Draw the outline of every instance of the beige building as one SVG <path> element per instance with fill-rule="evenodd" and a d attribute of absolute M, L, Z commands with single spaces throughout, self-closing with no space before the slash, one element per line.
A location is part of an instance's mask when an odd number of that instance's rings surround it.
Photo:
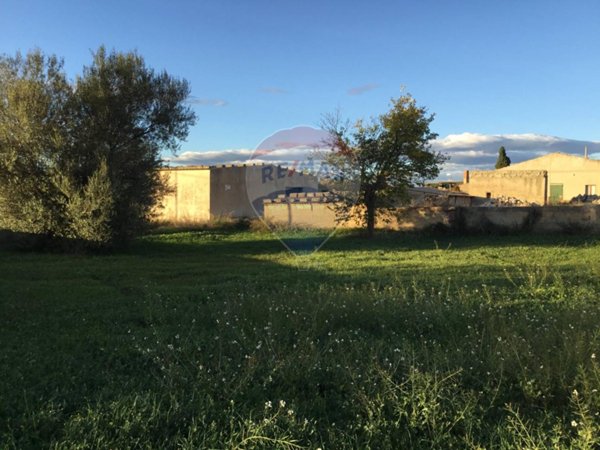
<path fill-rule="evenodd" d="M 156 220 L 175 223 L 202 222 L 227 217 L 235 218 L 254 217 L 263 213 L 264 199 L 275 198 L 281 194 L 288 194 L 296 192 L 314 192 L 318 190 L 318 182 L 314 176 L 275 165 L 225 165 L 221 166 L 186 166 L 161 169 L 161 175 L 169 188 L 169 193 L 163 197 L 161 207 L 157 209 Z"/>
<path fill-rule="evenodd" d="M 542 205 L 566 202 L 580 195 L 597 195 L 597 190 L 600 185 L 600 161 L 578 156 L 562 153 L 553 153 L 512 165 L 499 170 L 483 171 L 466 171 L 460 190 L 473 196 L 494 198 L 503 197 L 512 197 L 525 201 Z"/>

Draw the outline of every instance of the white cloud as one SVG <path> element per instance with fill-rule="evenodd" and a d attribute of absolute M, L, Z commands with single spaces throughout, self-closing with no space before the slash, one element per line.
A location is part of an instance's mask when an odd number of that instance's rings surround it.
<path fill-rule="evenodd" d="M 500 146 L 504 146 L 509 151 L 539 151 L 544 150 L 569 152 L 569 149 L 583 151 L 583 147 L 587 144 L 589 148 L 596 148 L 600 150 L 600 142 L 584 141 L 530 133 L 526 134 L 508 134 L 488 135 L 466 132 L 461 134 L 452 134 L 440 139 L 436 140 L 433 144 L 435 148 L 441 151 L 457 151 L 464 150 L 497 151 Z"/>
<path fill-rule="evenodd" d="M 484 135 L 466 132 L 461 134 L 451 134 L 441 139 L 436 140 L 435 144 L 439 149 L 454 148 L 468 148 L 477 145 L 481 145 L 496 141 L 495 136 Z"/>
<path fill-rule="evenodd" d="M 360 95 L 364 93 L 378 88 L 380 84 L 374 83 L 369 83 L 367 84 L 358 86 L 348 89 L 347 94 L 353 96 Z"/>
<path fill-rule="evenodd" d="M 283 94 L 287 94 L 288 92 L 287 90 L 282 88 L 271 86 L 269 87 L 265 87 L 260 89 L 260 92 L 268 94 L 279 95 Z"/>
<path fill-rule="evenodd" d="M 201 98 L 193 96 L 189 96 L 186 100 L 187 103 L 193 105 L 210 106 L 223 107 L 228 105 L 228 102 L 222 99 L 218 98 Z"/>
<path fill-rule="evenodd" d="M 232 163 L 235 161 L 247 160 L 252 154 L 254 150 L 244 149 L 220 150 L 200 152 L 190 151 L 184 152 L 176 157 L 166 158 L 168 162 L 178 165 L 208 165 Z"/>
<path fill-rule="evenodd" d="M 461 150 L 453 152 L 453 156 L 477 157 L 490 156 L 490 153 L 482 150 Z"/>

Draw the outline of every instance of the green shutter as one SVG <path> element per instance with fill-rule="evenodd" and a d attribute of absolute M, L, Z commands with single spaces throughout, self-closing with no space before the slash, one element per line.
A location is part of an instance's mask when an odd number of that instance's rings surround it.
<path fill-rule="evenodd" d="M 550 184 L 550 203 L 552 204 L 559 203 L 563 198 L 563 184 Z"/>

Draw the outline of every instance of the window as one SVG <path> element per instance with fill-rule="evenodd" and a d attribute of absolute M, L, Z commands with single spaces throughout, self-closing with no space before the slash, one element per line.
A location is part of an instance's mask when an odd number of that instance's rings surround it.
<path fill-rule="evenodd" d="M 585 185 L 585 195 L 596 195 L 596 185 Z"/>

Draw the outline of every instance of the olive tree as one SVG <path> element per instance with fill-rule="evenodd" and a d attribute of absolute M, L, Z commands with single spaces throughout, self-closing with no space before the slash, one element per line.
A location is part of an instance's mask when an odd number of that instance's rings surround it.
<path fill-rule="evenodd" d="M 196 117 L 185 101 L 190 92 L 188 83 L 147 67 L 142 57 L 136 53 L 107 52 L 102 46 L 93 56 L 93 60 L 74 81 L 69 81 L 64 73 L 62 61 L 36 50 L 24 56 L 0 57 L 0 226 L 9 229 L 48 237 L 79 241 L 100 247 L 124 244 L 144 229 L 163 189 L 158 170 L 161 166 L 161 152 L 165 150 L 175 151 Z"/>

